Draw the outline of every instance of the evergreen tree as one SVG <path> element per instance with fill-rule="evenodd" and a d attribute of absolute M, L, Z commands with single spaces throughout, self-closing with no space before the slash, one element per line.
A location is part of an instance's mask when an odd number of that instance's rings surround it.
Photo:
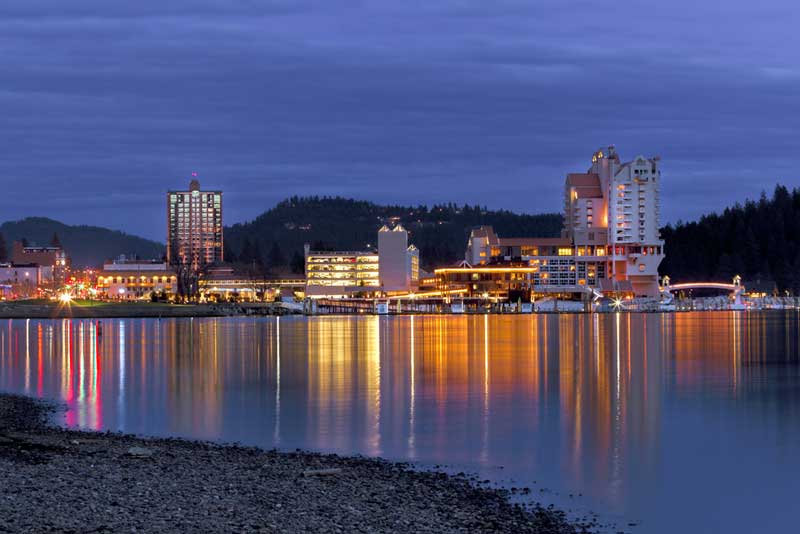
<path fill-rule="evenodd" d="M 8 262 L 8 247 L 4 237 L 2 233 L 0 233 L 0 263 Z"/>
<path fill-rule="evenodd" d="M 295 250 L 290 261 L 290 268 L 292 273 L 299 274 L 303 274 L 305 271 L 305 259 L 303 255 L 296 251 Z"/>
<path fill-rule="evenodd" d="M 286 260 L 283 254 L 277 241 L 273 241 L 272 245 L 268 253 L 267 260 L 267 265 L 271 268 L 275 268 L 280 267 L 286 265 Z"/>
<path fill-rule="evenodd" d="M 50 242 L 50 246 L 55 247 L 61 248 L 62 246 L 59 238 L 57 234 L 57 233 L 54 232 Z"/>
<path fill-rule="evenodd" d="M 238 257 L 238 260 L 243 263 L 248 263 L 254 261 L 255 257 L 254 248 L 252 242 L 247 238 L 245 238 L 242 243 L 241 251 Z"/>
<path fill-rule="evenodd" d="M 231 246 L 229 241 L 225 239 L 223 246 L 223 256 L 225 261 L 229 263 L 234 263 L 237 261 L 237 257 Z"/>

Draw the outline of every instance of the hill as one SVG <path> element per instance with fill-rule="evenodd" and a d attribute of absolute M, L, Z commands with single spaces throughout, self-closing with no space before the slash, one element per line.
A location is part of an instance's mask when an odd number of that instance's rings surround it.
<path fill-rule="evenodd" d="M 272 268 L 290 266 L 294 272 L 302 272 L 303 245 L 308 242 L 316 249 L 364 250 L 368 245 L 376 245 L 377 231 L 383 223 L 399 222 L 410 232 L 410 242 L 419 248 L 423 268 L 455 263 L 462 259 L 470 229 L 479 225 L 492 225 L 498 234 L 504 236 L 558 236 L 562 226 L 561 214 L 526 215 L 503 210 L 490 210 L 477 206 L 436 205 L 432 206 L 385 206 L 370 202 L 335 197 L 293 197 L 281 202 L 252 221 L 227 227 L 225 235 L 226 258 L 247 262 L 258 260 Z"/>
<path fill-rule="evenodd" d="M 9 255 L 13 241 L 26 239 L 31 243 L 42 245 L 49 245 L 54 235 L 58 236 L 59 240 L 72 259 L 72 264 L 77 267 L 98 266 L 108 259 L 115 258 L 122 254 L 144 258 L 161 258 L 165 252 L 165 246 L 159 243 L 121 232 L 99 227 L 79 225 L 78 226 L 68 225 L 51 219 L 40 217 L 30 217 L 17 221 L 9 221 L 0 225 L 0 233 L 4 236 Z"/>
<path fill-rule="evenodd" d="M 746 287 L 753 289 L 788 291 L 796 295 L 800 293 L 800 189 L 789 190 L 779 184 L 770 199 L 764 192 L 758 201 L 746 201 L 744 205 L 738 204 L 718 214 L 709 214 L 694 222 L 680 223 L 662 228 L 662 236 L 665 241 L 666 257 L 659 270 L 676 281 L 707 280 L 728 281 L 736 274 L 742 275 Z"/>

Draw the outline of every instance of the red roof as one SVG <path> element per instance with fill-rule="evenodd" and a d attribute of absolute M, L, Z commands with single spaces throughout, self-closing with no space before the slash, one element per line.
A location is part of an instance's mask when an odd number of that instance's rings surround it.
<path fill-rule="evenodd" d="M 570 187 L 599 187 L 600 185 L 599 176 L 595 173 L 571 173 L 567 175 L 567 185 Z"/>
<path fill-rule="evenodd" d="M 574 188 L 577 194 L 578 198 L 602 198 L 602 194 L 599 177 L 596 173 L 569 173 L 566 182 L 568 188 Z"/>

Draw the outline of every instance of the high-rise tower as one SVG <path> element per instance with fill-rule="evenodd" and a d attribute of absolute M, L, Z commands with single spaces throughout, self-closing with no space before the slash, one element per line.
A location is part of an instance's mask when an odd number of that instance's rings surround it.
<path fill-rule="evenodd" d="M 223 260 L 222 191 L 201 191 L 198 179 L 192 179 L 188 191 L 167 191 L 167 260 L 170 265 L 187 268 L 196 274 L 206 266 Z"/>
<path fill-rule="evenodd" d="M 660 157 L 646 158 L 640 155 L 628 163 L 621 163 L 614 146 L 594 152 L 590 169 L 585 173 L 567 175 L 565 186 L 565 203 L 564 234 L 573 240 L 576 247 L 591 245 L 606 245 L 608 260 L 606 274 L 613 281 L 629 281 L 636 295 L 658 295 L 658 266 L 664 257 L 663 244 L 659 234 L 659 221 Z"/>

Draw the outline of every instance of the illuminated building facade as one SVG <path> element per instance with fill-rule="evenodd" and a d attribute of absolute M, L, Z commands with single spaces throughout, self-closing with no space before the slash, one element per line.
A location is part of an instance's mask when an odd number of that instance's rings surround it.
<path fill-rule="evenodd" d="M 595 153 L 592 158 L 592 165 L 588 172 L 567 174 L 564 195 L 564 228 L 561 239 L 499 238 L 489 226 L 473 230 L 468 241 L 465 259 L 470 267 L 510 264 L 537 269 L 532 274 L 533 291 L 561 288 L 580 292 L 584 288 L 594 288 L 604 293 L 656 297 L 659 293 L 657 268 L 664 256 L 663 243 L 659 234 L 659 189 L 660 179 L 659 158 L 648 159 L 641 156 L 622 164 L 613 146 Z"/>
<path fill-rule="evenodd" d="M 176 292 L 177 284 L 177 277 L 165 262 L 132 260 L 127 260 L 123 257 L 110 263 L 104 264 L 103 270 L 98 273 L 97 284 L 98 292 L 108 298 L 124 300 L 149 300 L 153 293 L 169 296 Z"/>
<path fill-rule="evenodd" d="M 380 290 L 379 257 L 377 253 L 366 251 L 311 251 L 307 244 L 305 250 L 306 296 L 343 296 L 358 293 L 372 293 Z"/>
<path fill-rule="evenodd" d="M 214 302 L 225 301 L 252 301 L 273 300 L 282 296 L 301 294 L 305 287 L 305 280 L 301 278 L 273 278 L 251 271 L 239 271 L 230 265 L 210 267 L 199 279 L 199 291 L 201 300 Z"/>
<path fill-rule="evenodd" d="M 340 296 L 360 294 L 369 295 L 377 293 L 406 293 L 417 288 L 419 277 L 419 253 L 416 247 L 408 244 L 408 232 L 399 224 L 392 228 L 384 226 L 378 230 L 378 251 L 312 251 L 307 244 L 305 250 L 306 296 Z"/>
<path fill-rule="evenodd" d="M 565 186 L 565 223 L 564 234 L 573 240 L 576 246 L 604 245 L 608 253 L 607 272 L 608 286 L 630 284 L 634 295 L 655 297 L 659 295 L 658 276 L 658 267 L 664 257 L 663 242 L 659 235 L 660 185 L 660 157 L 648 158 L 641 156 L 622 164 L 614 146 L 610 146 L 603 150 L 598 150 L 593 154 L 591 167 L 586 174 L 568 174 Z"/>
<path fill-rule="evenodd" d="M 222 191 L 201 191 L 199 182 L 195 179 L 191 181 L 189 191 L 168 191 L 167 196 L 167 260 L 170 265 L 189 267 L 192 272 L 198 272 L 208 265 L 223 262 Z"/>

